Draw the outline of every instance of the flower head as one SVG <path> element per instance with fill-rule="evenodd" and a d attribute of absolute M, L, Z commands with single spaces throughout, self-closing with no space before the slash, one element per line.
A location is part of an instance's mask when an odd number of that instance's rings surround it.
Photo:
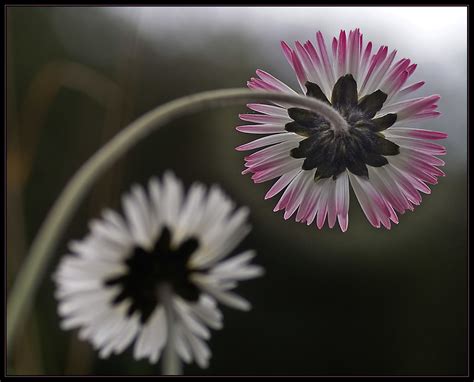
<path fill-rule="evenodd" d="M 321 32 L 316 33 L 316 42 L 296 43 L 294 49 L 282 41 L 283 52 L 294 71 L 304 94 L 331 105 L 346 121 L 344 128 L 333 126 L 321 116 L 311 111 L 284 104 L 248 104 L 249 108 L 257 113 L 240 115 L 241 120 L 254 123 L 237 127 L 238 132 L 268 135 L 237 147 L 237 150 L 259 150 L 245 157 L 245 169 L 242 174 L 251 173 L 255 184 L 278 178 L 266 195 L 266 200 L 285 190 L 274 210 L 285 210 L 284 218 L 288 220 L 296 211 L 296 221 L 310 224 L 315 220 L 318 228 L 322 228 L 326 220 L 332 229 L 337 219 L 343 232 L 348 228 L 349 188 L 350 184 L 368 220 L 375 227 L 383 226 L 390 230 L 391 222 L 398 223 L 397 212 L 401 214 L 421 203 L 421 193 L 431 193 L 428 184 L 437 184 L 437 177 L 445 175 L 438 167 L 445 163 L 435 156 L 446 154 L 445 147 L 428 141 L 447 138 L 446 133 L 414 128 L 412 124 L 439 116 L 437 109 L 438 95 L 404 99 L 408 95 L 423 87 L 424 81 L 405 85 L 417 67 L 406 57 L 395 62 L 396 50 L 390 51 L 385 45 L 374 51 L 371 42 L 365 44 L 358 28 L 347 34 L 343 30 L 338 38 L 333 38 L 331 46 L 327 47 Z M 257 69 L 258 78 L 253 78 L 247 83 L 250 89 L 296 93 L 293 89 L 266 72 Z"/>
<path fill-rule="evenodd" d="M 209 328 L 218 329 L 222 327 L 222 316 L 215 301 L 243 310 L 251 309 L 248 302 L 231 291 L 240 280 L 256 277 L 262 274 L 262 267 L 249 264 L 254 255 L 253 251 L 247 251 L 229 259 L 223 260 L 237 245 L 251 229 L 246 222 L 248 211 L 245 207 L 234 211 L 234 203 L 228 199 L 218 187 L 214 186 L 207 192 L 203 185 L 195 182 L 185 196 L 182 183 L 168 172 L 161 183 L 156 178 L 149 181 L 148 194 L 141 186 L 135 186 L 130 194 L 123 196 L 124 218 L 112 210 L 106 210 L 101 220 L 91 221 L 89 234 L 84 240 L 72 242 L 70 246 L 71 254 L 63 258 L 54 277 L 57 284 L 56 296 L 59 300 L 59 313 L 63 319 L 61 325 L 63 329 L 80 328 L 79 335 L 81 339 L 89 339 L 102 357 L 107 357 L 112 353 L 120 353 L 135 340 L 134 355 L 136 359 L 147 358 L 152 362 L 157 362 L 164 347 L 169 340 L 168 335 L 172 325 L 174 336 L 172 345 L 183 361 L 190 362 L 193 358 L 202 367 L 206 367 L 211 353 L 204 340 L 210 337 Z"/>

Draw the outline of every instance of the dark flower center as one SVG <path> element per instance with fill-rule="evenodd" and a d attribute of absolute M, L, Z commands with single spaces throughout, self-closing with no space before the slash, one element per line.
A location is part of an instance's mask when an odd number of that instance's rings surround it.
<path fill-rule="evenodd" d="M 367 95 L 359 100 L 357 92 L 357 84 L 352 75 L 348 74 L 339 78 L 333 89 L 330 103 L 318 85 L 310 82 L 306 82 L 307 95 L 318 99 L 334 107 L 347 122 L 348 128 L 346 132 L 335 131 L 325 119 L 317 114 L 308 110 L 297 108 L 288 108 L 288 114 L 294 121 L 286 124 L 285 129 L 290 132 L 294 132 L 307 138 L 300 142 L 299 146 L 291 151 L 291 155 L 295 158 L 305 158 L 302 167 L 305 171 L 316 168 L 315 179 L 332 177 L 336 179 L 338 175 L 347 169 L 355 175 L 368 177 L 367 165 L 378 167 L 385 166 L 388 162 L 385 156 L 399 154 L 399 146 L 385 138 L 380 132 L 393 125 L 397 118 L 397 114 L 387 114 L 379 118 L 374 118 L 375 114 L 381 109 L 388 95 L 379 90 Z"/>
<path fill-rule="evenodd" d="M 128 269 L 126 273 L 120 276 L 105 280 L 104 284 L 109 287 L 118 285 L 121 289 L 111 302 L 115 305 L 130 297 L 131 303 L 126 315 L 131 316 L 135 311 L 139 310 L 141 322 L 145 323 L 150 317 L 156 306 L 160 303 L 157 289 L 160 284 L 167 283 L 172 287 L 173 291 L 188 301 L 197 301 L 200 291 L 189 279 L 190 271 L 187 265 L 190 257 L 198 247 L 198 240 L 194 238 L 187 239 L 177 248 L 171 248 L 170 243 L 171 236 L 168 228 L 164 227 L 158 240 L 151 252 L 135 246 L 130 256 L 124 261 Z"/>

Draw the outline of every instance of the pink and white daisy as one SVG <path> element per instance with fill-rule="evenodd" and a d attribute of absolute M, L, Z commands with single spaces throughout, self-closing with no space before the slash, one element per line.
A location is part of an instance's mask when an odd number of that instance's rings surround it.
<path fill-rule="evenodd" d="M 439 116 L 437 105 L 440 95 L 406 98 L 423 86 L 424 82 L 407 83 L 417 66 L 406 58 L 395 61 L 396 50 L 390 51 L 387 46 L 382 46 L 376 51 L 370 42 L 364 44 L 359 28 L 348 33 L 344 31 L 327 46 L 321 32 L 316 33 L 316 42 L 296 43 L 294 49 L 282 41 L 283 53 L 295 72 L 301 89 L 305 95 L 316 98 L 332 106 L 346 120 L 346 127 L 337 129 L 321 116 L 311 111 L 279 103 L 246 105 L 256 113 L 239 115 L 241 120 L 254 123 L 236 127 L 239 132 L 267 135 L 237 147 L 239 151 L 259 149 L 246 157 L 244 174 L 251 173 L 255 184 L 277 179 L 264 198 L 268 199 L 285 190 L 273 211 L 284 210 L 284 218 L 288 219 L 296 213 L 296 221 L 310 225 L 315 220 L 318 228 L 322 228 L 327 218 L 330 229 L 338 221 L 342 232 L 348 229 L 349 187 L 350 184 L 369 222 L 375 227 L 383 226 L 390 230 L 391 222 L 398 223 L 397 212 L 402 214 L 420 204 L 422 198 L 420 192 L 430 194 L 429 184 L 437 184 L 437 176 L 445 176 L 439 167 L 445 164 L 437 156 L 447 153 L 444 147 L 430 141 L 447 138 L 447 133 L 413 128 L 413 124 Z M 295 93 L 289 86 L 263 70 L 257 70 L 258 78 L 252 78 L 247 84 L 250 89 Z"/>

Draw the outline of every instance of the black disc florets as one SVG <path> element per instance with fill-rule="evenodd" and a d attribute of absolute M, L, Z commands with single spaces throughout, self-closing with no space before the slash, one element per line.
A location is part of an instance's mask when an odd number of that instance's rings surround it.
<path fill-rule="evenodd" d="M 188 238 L 176 248 L 171 248 L 171 237 L 169 229 L 164 227 L 158 240 L 152 250 L 148 251 L 140 247 L 135 247 L 128 258 L 124 261 L 128 271 L 123 275 L 106 280 L 104 284 L 108 287 L 118 285 L 121 289 L 111 302 L 116 305 L 128 298 L 132 299 L 126 315 L 132 315 L 135 311 L 139 311 L 141 323 L 145 323 L 150 317 L 156 306 L 160 303 L 157 291 L 158 286 L 163 283 L 168 283 L 176 294 L 189 301 L 198 301 L 200 290 L 189 280 L 190 272 L 188 261 L 199 245 L 198 240 L 194 238 Z"/>
<path fill-rule="evenodd" d="M 308 110 L 297 108 L 288 108 L 288 114 L 294 121 L 286 124 L 285 129 L 290 132 L 294 132 L 307 138 L 300 142 L 299 146 L 291 151 L 291 155 L 295 158 L 305 158 L 302 168 L 307 171 L 316 168 L 315 179 L 331 177 L 335 178 L 346 169 L 356 175 L 368 177 L 368 170 L 366 165 L 381 167 L 388 163 L 386 156 L 399 154 L 399 146 L 385 138 L 380 132 L 393 125 L 398 115 L 390 113 L 378 118 L 373 118 L 382 107 L 388 95 L 378 90 L 358 100 L 357 84 L 352 75 L 348 74 L 339 78 L 332 90 L 331 103 L 327 98 L 318 85 L 311 82 L 306 82 L 307 94 L 331 105 L 336 109 L 347 122 L 348 130 L 344 132 L 335 131 L 325 119 L 317 114 Z"/>

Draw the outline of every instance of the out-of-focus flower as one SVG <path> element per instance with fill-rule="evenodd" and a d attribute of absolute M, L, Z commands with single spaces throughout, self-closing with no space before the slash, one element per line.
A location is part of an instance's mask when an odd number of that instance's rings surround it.
<path fill-rule="evenodd" d="M 350 184 L 368 220 L 375 227 L 383 226 L 390 230 L 391 222 L 398 223 L 397 212 L 401 214 L 421 203 L 421 193 L 431 193 L 428 184 L 437 184 L 437 177 L 445 175 L 438 167 L 445 163 L 435 156 L 446 154 L 445 147 L 429 141 L 447 138 L 446 133 L 414 128 L 412 124 L 439 116 L 437 109 L 438 95 L 404 99 L 424 85 L 423 81 L 405 85 L 417 67 L 407 58 L 395 61 L 396 50 L 390 51 L 385 45 L 374 51 L 371 42 L 365 44 L 358 28 L 346 35 L 345 31 L 340 32 L 339 38 L 333 38 L 331 46 L 327 47 L 320 31 L 316 35 L 316 42 L 296 43 L 294 49 L 282 41 L 283 52 L 294 71 L 304 94 L 318 99 L 332 106 L 347 122 L 345 128 L 336 130 L 321 116 L 310 111 L 284 104 L 248 104 L 249 108 L 257 113 L 240 115 L 241 120 L 254 123 L 237 127 L 238 132 L 268 135 L 237 147 L 237 150 L 259 150 L 245 157 L 245 173 L 251 173 L 255 184 L 278 178 L 266 195 L 266 200 L 285 190 L 273 211 L 284 210 L 284 218 L 289 219 L 296 211 L 296 221 L 310 224 L 315 220 L 318 228 L 322 227 L 327 219 L 329 227 L 333 228 L 337 219 L 343 232 L 348 228 L 349 190 Z M 250 89 L 296 93 L 293 89 L 266 72 L 257 69 L 258 78 L 253 78 L 247 83 Z"/>
<path fill-rule="evenodd" d="M 223 316 L 217 307 L 216 301 L 238 309 L 247 310 L 251 307 L 246 300 L 232 292 L 238 281 L 259 276 L 263 271 L 261 267 L 249 263 L 254 256 L 253 251 L 247 251 L 228 259 L 224 259 L 251 229 L 246 220 L 249 211 L 245 208 L 235 209 L 234 203 L 215 185 L 208 192 L 202 184 L 194 183 L 188 194 L 184 194 L 182 183 L 168 172 L 161 183 L 156 178 L 149 181 L 148 194 L 141 186 L 135 186 L 129 194 L 123 197 L 124 218 L 112 210 L 106 210 L 101 220 L 91 221 L 89 233 L 85 240 L 70 243 L 71 254 L 62 259 L 54 276 L 57 286 L 56 296 L 59 300 L 59 311 L 62 329 L 80 328 L 79 337 L 90 341 L 96 349 L 100 349 L 99 357 L 107 357 L 112 353 L 120 353 L 135 340 L 134 355 L 135 359 L 145 358 L 157 363 L 165 345 L 171 346 L 186 363 L 195 360 L 200 367 L 206 367 L 211 353 L 205 341 L 210 335 L 208 328 L 221 329 Z M 168 343 L 171 325 L 173 325 L 173 343 Z"/>

